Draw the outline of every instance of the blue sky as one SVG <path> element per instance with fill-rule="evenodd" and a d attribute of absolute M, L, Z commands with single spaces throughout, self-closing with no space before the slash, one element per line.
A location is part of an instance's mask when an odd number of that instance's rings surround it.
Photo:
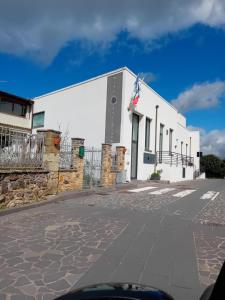
<path fill-rule="evenodd" d="M 187 117 L 187 124 L 201 129 L 202 137 L 202 148 L 205 153 L 214 153 L 225 157 L 225 58 L 225 6 L 223 1 L 215 0 L 209 0 L 195 1 L 178 1 L 150 1 L 142 0 L 143 8 L 134 1 L 124 0 L 120 13 L 114 5 L 109 1 L 106 6 L 102 0 L 93 1 L 94 5 L 91 11 L 87 12 L 82 2 L 72 10 L 73 1 L 66 0 L 63 9 L 59 0 L 55 1 L 55 12 L 51 10 L 52 0 L 47 1 L 49 8 L 41 4 L 47 3 L 41 0 L 32 7 L 29 1 L 21 0 L 17 10 L 15 6 L 13 21 L 6 17 L 10 12 L 10 4 L 6 5 L 4 1 L 0 0 L 1 9 L 0 16 L 0 89 L 29 98 L 69 85 L 124 66 L 128 67 L 135 73 L 144 73 L 149 85 L 167 100 L 173 102 Z"/>

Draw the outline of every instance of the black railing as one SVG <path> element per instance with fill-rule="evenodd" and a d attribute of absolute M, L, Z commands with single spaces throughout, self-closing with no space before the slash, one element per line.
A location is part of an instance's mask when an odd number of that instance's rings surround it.
<path fill-rule="evenodd" d="M 194 161 L 193 157 L 183 155 L 179 153 L 167 151 L 158 151 L 157 154 L 157 164 L 166 163 L 164 164 L 177 165 L 193 166 L 194 162 Z"/>

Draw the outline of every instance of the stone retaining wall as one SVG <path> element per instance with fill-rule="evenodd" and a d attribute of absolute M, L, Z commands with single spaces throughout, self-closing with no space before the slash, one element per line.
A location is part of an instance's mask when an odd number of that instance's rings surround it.
<path fill-rule="evenodd" d="M 72 138 L 72 165 L 70 170 L 60 170 L 59 166 L 60 158 L 60 146 L 58 142 L 60 139 L 60 132 L 52 130 L 42 130 L 38 132 L 44 135 L 44 148 L 43 169 L 15 170 L 16 169 L 4 170 L 0 169 L 0 207 L 12 207 L 45 199 L 47 195 L 55 194 L 62 191 L 81 190 L 83 187 L 84 163 L 84 157 L 79 152 L 80 147 L 84 145 L 84 139 L 80 138 Z M 102 159 L 101 182 L 101 186 L 106 187 L 114 185 L 116 181 L 116 172 L 121 172 L 124 168 L 124 147 L 117 147 L 117 157 L 116 168 L 112 170 L 112 145 L 108 144 L 102 144 Z"/>
<path fill-rule="evenodd" d="M 76 171 L 78 170 L 66 170 L 62 171 L 59 171 L 59 176 L 58 191 L 61 192 L 65 191 L 78 190 L 82 188 L 80 182 L 80 174 Z"/>
<path fill-rule="evenodd" d="M 23 170 L 24 171 L 17 170 L 9 171 L 0 170 L 0 207 L 11 207 L 18 206 L 24 204 L 38 201 L 46 198 L 49 193 L 48 189 L 49 173 L 46 171 L 33 171 L 27 170 L 29 171 Z"/>

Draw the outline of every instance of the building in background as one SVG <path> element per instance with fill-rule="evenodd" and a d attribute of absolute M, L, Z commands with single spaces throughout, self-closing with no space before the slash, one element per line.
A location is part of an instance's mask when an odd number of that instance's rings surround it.
<path fill-rule="evenodd" d="M 32 119 L 33 101 L 28 99 L 23 98 L 15 95 L 0 91 L 0 142 L 3 146 L 3 140 L 7 141 L 11 135 L 15 134 L 14 133 L 23 135 L 31 132 L 32 123 Z"/>
<path fill-rule="evenodd" d="M 34 99 L 33 131 L 40 128 L 59 130 L 72 137 L 80 137 L 85 138 L 85 145 L 99 147 L 103 143 L 109 143 L 115 146 L 121 145 L 126 147 L 126 177 L 128 181 L 132 179 L 144 180 L 149 179 L 153 172 L 160 172 L 162 179 L 174 181 L 193 179 L 194 174 L 199 168 L 199 159 L 196 153 L 200 151 L 200 139 L 198 131 L 189 131 L 186 126 L 186 119 L 168 102 L 141 80 L 137 83 L 137 76 L 125 67 L 114 71 L 68 87 L 47 94 Z M 134 95 L 134 86 L 138 93 Z"/>

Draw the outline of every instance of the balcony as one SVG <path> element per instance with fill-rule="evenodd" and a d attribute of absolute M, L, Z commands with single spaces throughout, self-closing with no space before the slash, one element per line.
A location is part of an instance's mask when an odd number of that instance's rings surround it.
<path fill-rule="evenodd" d="M 157 164 L 168 164 L 176 166 L 180 165 L 185 166 L 191 166 L 191 168 L 194 164 L 194 159 L 193 157 L 184 155 L 179 153 L 167 151 L 157 151 L 157 155 L 156 160 L 157 158 Z"/>

